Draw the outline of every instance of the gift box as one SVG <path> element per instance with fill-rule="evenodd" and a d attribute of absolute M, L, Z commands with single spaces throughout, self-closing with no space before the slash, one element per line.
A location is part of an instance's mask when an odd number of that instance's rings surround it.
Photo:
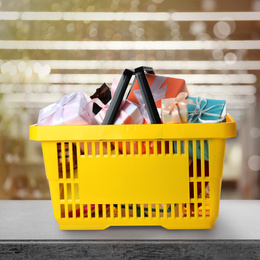
<path fill-rule="evenodd" d="M 195 103 L 193 104 L 188 104 L 187 106 L 189 115 L 188 116 L 188 123 L 217 123 L 225 121 L 226 115 L 226 101 L 224 100 L 211 99 L 207 99 L 199 97 L 187 97 L 187 99 L 191 100 Z M 204 158 L 207 162 L 209 158 L 208 155 L 208 141 L 204 141 Z M 201 159 L 201 154 L 200 141 L 197 141 L 196 143 L 197 159 Z M 192 145 L 193 145 L 191 141 L 189 141 L 189 157 L 192 158 L 193 156 L 193 150 Z M 174 141 L 174 148 L 175 150 L 177 145 Z M 181 147 L 182 152 L 184 150 L 183 143 Z"/>
<path fill-rule="evenodd" d="M 120 108 L 120 109 L 116 117 L 114 124 L 118 125 L 125 124 L 142 124 L 143 122 L 143 117 L 137 105 L 132 102 L 128 100 L 124 100 L 121 105 Z M 102 124 L 103 121 L 107 111 L 110 102 L 95 116 L 95 120 L 96 120 L 98 124 Z"/>
<path fill-rule="evenodd" d="M 94 114 L 92 111 L 94 102 L 101 106 L 105 106 L 98 98 L 92 99 L 85 94 L 81 90 L 73 93 L 68 94 L 58 101 L 40 110 L 38 121 L 38 126 L 65 125 L 84 125 L 97 124 L 94 118 Z"/>
<path fill-rule="evenodd" d="M 188 111 L 189 111 L 189 115 L 188 122 L 191 123 L 215 123 L 222 122 L 225 120 L 226 116 L 226 100 L 208 99 L 200 97 L 187 97 L 187 99 L 189 99 L 193 100 L 194 104 L 194 105 L 191 104 L 187 105 Z"/>
<path fill-rule="evenodd" d="M 194 104 L 193 100 L 189 99 L 186 99 L 186 98 L 188 94 L 186 92 L 182 92 L 178 94 L 176 98 L 162 99 L 161 102 L 161 116 L 163 123 L 187 123 L 188 119 L 188 112 L 187 105 L 190 104 Z"/>
<path fill-rule="evenodd" d="M 101 100 L 103 102 L 101 103 L 107 104 L 111 99 L 111 92 L 109 88 L 106 84 L 107 83 L 103 83 L 103 84 L 100 88 L 96 89 L 96 92 L 91 96 L 89 97 L 92 99 L 97 98 Z M 98 105 L 99 104 L 94 103 L 93 108 L 93 112 L 95 115 L 103 108 Z"/>
<path fill-rule="evenodd" d="M 159 76 L 151 74 L 146 74 L 146 77 L 149 85 L 157 108 L 161 108 L 161 99 L 166 98 L 174 98 L 181 92 L 185 92 L 189 94 L 185 81 L 185 80 L 181 79 L 162 76 Z M 144 118 L 147 123 L 151 123 L 146 110 L 143 99 L 141 94 L 140 87 L 137 80 L 136 79 L 131 90 L 127 98 L 129 100 L 135 103 L 140 105 L 142 114 Z"/>

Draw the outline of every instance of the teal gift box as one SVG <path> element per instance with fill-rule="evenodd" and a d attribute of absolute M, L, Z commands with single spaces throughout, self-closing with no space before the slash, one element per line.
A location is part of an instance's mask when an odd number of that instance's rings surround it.
<path fill-rule="evenodd" d="M 187 106 L 189 115 L 188 116 L 188 123 L 215 123 L 222 122 L 225 120 L 226 116 L 226 100 L 209 99 L 198 97 L 187 97 L 187 99 L 191 99 L 193 100 L 195 105 L 188 104 Z"/>
<path fill-rule="evenodd" d="M 194 105 L 189 104 L 187 105 L 188 111 L 188 123 L 216 123 L 225 121 L 226 115 L 226 101 L 224 100 L 211 99 L 207 99 L 199 97 L 187 97 L 187 99 L 191 99 L 194 101 Z M 206 139 L 204 142 L 204 157 L 207 162 L 209 158 L 208 153 L 208 142 Z M 201 156 L 200 141 L 197 141 L 196 143 L 197 159 L 201 159 Z M 189 157 L 193 159 L 193 156 L 192 141 L 189 141 Z M 182 143 L 181 148 L 182 152 L 184 152 L 184 147 Z M 177 145 L 175 141 L 174 144 L 175 150 L 177 147 Z"/>

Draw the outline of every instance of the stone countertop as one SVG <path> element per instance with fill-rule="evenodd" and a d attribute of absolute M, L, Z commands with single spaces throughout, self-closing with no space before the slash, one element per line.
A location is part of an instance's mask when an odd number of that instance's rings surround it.
<path fill-rule="evenodd" d="M 219 216 L 215 224 L 215 228 L 207 230 L 167 230 L 161 227 L 146 227 L 142 226 L 126 227 L 111 227 L 102 231 L 69 231 L 59 230 L 59 226 L 53 216 L 52 206 L 51 201 L 47 200 L 36 201 L 14 201 L 0 200 L 0 259 L 27 259 L 31 257 L 34 259 L 43 259 L 47 258 L 54 259 L 58 259 L 62 256 L 63 259 L 69 259 L 72 257 L 76 259 L 118 259 L 141 258 L 154 259 L 171 257 L 171 259 L 183 259 L 190 257 L 205 259 L 225 259 L 232 256 L 233 259 L 241 259 L 251 257 L 254 259 L 260 259 L 260 201 L 240 200 L 221 200 L 220 205 Z"/>

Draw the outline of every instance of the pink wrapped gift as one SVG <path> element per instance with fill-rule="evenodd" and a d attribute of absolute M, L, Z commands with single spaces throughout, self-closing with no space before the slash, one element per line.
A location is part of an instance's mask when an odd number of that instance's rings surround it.
<path fill-rule="evenodd" d="M 84 125 L 97 124 L 94 118 L 95 115 L 92 111 L 93 103 L 97 103 L 100 106 L 104 107 L 104 104 L 98 99 L 92 99 L 81 91 L 79 91 L 72 93 L 68 94 L 58 101 L 40 110 L 38 121 L 38 126 L 57 125 Z"/>
<path fill-rule="evenodd" d="M 121 105 L 117 116 L 115 120 L 114 124 L 118 125 L 125 124 L 142 124 L 143 122 L 143 117 L 137 105 L 132 102 L 127 100 L 123 100 Z M 103 121 L 105 117 L 107 110 L 109 106 L 110 102 L 95 116 L 95 120 L 99 123 L 97 124 L 102 124 Z"/>

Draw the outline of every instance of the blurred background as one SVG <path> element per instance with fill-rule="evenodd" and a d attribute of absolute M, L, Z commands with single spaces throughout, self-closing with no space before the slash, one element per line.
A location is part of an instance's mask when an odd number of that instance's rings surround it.
<path fill-rule="evenodd" d="M 46 179 L 40 143 L 29 141 L 29 125 L 36 123 L 40 108 L 56 101 L 66 94 L 80 89 L 91 96 L 104 81 L 110 86 L 114 76 L 119 78 L 125 67 L 131 69 L 143 65 L 152 66 L 157 74 L 178 77 L 185 79 L 192 96 L 227 99 L 227 111 L 237 120 L 237 137 L 227 140 L 222 190 L 222 199 L 260 199 L 260 82 L 260 0 L 108 0 L 104 1 L 84 0 L 0 0 L 0 189 L 0 199 L 50 199 L 48 184 Z"/>

